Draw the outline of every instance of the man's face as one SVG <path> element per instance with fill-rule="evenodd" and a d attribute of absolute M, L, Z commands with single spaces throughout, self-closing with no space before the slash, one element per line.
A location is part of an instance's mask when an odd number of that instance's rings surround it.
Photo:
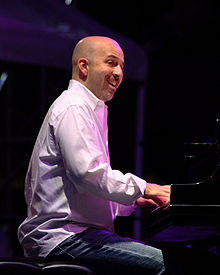
<path fill-rule="evenodd" d="M 89 68 L 87 81 L 86 85 L 97 97 L 105 102 L 111 100 L 116 90 L 119 86 L 122 81 L 123 77 L 124 60 L 124 56 L 122 51 L 118 44 L 114 43 L 111 40 L 108 42 L 99 43 L 93 57 L 93 61 L 89 63 Z"/>

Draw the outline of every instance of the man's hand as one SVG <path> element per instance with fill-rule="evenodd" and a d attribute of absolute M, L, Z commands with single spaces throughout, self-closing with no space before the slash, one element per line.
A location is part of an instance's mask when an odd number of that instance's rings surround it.
<path fill-rule="evenodd" d="M 144 196 L 137 199 L 136 204 L 141 207 L 162 206 L 170 201 L 170 185 L 165 185 L 161 186 L 156 184 L 151 183 L 147 183 L 146 190 L 145 188 Z"/>

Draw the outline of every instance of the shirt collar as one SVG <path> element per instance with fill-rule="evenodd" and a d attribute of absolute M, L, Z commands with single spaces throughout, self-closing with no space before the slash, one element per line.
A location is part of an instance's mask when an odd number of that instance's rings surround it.
<path fill-rule="evenodd" d="M 88 99 L 88 103 L 92 109 L 93 111 L 97 108 L 103 108 L 107 109 L 107 105 L 105 105 L 105 103 L 97 97 L 85 86 L 78 81 L 76 80 L 71 79 L 69 83 L 68 90 L 71 90 L 77 87 L 77 91 Z"/>

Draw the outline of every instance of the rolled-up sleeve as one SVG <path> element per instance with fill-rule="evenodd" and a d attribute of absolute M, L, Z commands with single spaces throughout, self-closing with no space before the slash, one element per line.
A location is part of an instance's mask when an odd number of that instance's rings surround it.
<path fill-rule="evenodd" d="M 66 174 L 69 179 L 75 187 L 78 192 L 88 194 L 90 193 L 103 199 L 117 202 L 121 204 L 132 205 L 136 199 L 143 195 L 146 184 L 144 180 L 130 173 L 124 174 L 118 170 L 113 170 L 110 165 L 106 147 L 106 142 L 103 137 L 102 129 L 98 126 L 93 114 L 89 107 L 85 105 L 77 105 L 77 104 L 70 107 L 62 114 L 55 134 L 62 158 Z"/>

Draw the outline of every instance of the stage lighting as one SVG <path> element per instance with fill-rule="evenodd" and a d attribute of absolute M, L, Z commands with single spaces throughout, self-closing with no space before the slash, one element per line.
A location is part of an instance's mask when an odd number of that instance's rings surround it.
<path fill-rule="evenodd" d="M 65 0 L 65 4 L 68 5 L 70 5 L 72 2 L 72 0 Z"/>

